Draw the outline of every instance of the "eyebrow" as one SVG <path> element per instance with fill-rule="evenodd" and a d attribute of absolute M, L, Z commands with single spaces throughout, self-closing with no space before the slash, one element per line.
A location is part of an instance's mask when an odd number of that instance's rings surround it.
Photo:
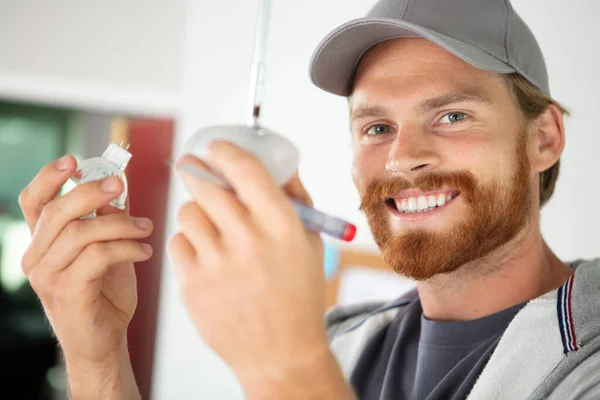
<path fill-rule="evenodd" d="M 412 108 L 418 114 L 423 114 L 429 111 L 456 103 L 463 102 L 468 102 L 488 105 L 492 104 L 492 100 L 485 94 L 479 90 L 468 88 L 424 100 Z M 351 117 L 352 122 L 359 119 L 366 118 L 385 118 L 391 116 L 386 108 L 379 106 L 370 106 L 362 105 L 352 112 Z"/>
<path fill-rule="evenodd" d="M 422 114 L 432 110 L 444 107 L 456 103 L 463 102 L 480 103 L 478 104 L 492 105 L 492 100 L 487 95 L 478 90 L 472 89 L 464 89 L 459 91 L 448 93 L 440 96 L 425 100 L 418 104 L 413 110 L 418 114 Z"/>
<path fill-rule="evenodd" d="M 356 110 L 352 112 L 351 119 L 353 121 L 358 119 L 367 118 L 382 118 L 390 116 L 388 112 L 385 108 L 378 106 L 359 106 Z"/>

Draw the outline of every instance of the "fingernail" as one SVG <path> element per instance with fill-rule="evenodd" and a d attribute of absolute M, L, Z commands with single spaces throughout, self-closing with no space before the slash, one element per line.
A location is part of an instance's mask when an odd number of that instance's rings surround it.
<path fill-rule="evenodd" d="M 135 225 L 139 228 L 139 229 L 144 230 L 148 229 L 151 225 L 151 221 L 149 219 L 145 218 L 134 218 L 133 220 Z"/>
<path fill-rule="evenodd" d="M 61 172 L 63 172 L 69 168 L 69 156 L 64 156 L 58 160 L 57 161 L 55 165 L 57 170 Z"/>
<path fill-rule="evenodd" d="M 140 243 L 140 248 L 145 254 L 150 255 L 152 254 L 152 247 L 148 244 L 144 243 Z"/>
<path fill-rule="evenodd" d="M 103 180 L 101 184 L 101 189 L 106 193 L 110 193 L 114 192 L 119 189 L 118 188 L 118 178 L 112 176 Z"/>

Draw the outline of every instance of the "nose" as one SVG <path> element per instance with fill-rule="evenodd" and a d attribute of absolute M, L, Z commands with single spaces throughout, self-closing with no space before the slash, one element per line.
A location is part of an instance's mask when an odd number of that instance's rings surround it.
<path fill-rule="evenodd" d="M 408 176 L 418 174 L 432 170 L 440 164 L 441 160 L 439 156 L 435 151 L 430 134 L 422 130 L 405 126 L 401 130 L 397 135 L 389 150 L 386 166 L 387 171 Z"/>

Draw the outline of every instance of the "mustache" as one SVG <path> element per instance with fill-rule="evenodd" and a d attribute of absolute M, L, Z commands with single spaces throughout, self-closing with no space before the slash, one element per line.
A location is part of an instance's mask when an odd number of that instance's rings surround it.
<path fill-rule="evenodd" d="M 466 171 L 455 171 L 457 172 L 432 173 L 421 175 L 417 177 L 412 181 L 401 177 L 390 177 L 372 181 L 368 186 L 361 200 L 360 210 L 367 211 L 375 210 L 381 207 L 382 203 L 403 191 L 410 189 L 417 189 L 424 192 L 428 192 L 446 189 L 455 189 L 460 192 L 464 199 L 468 201 L 474 197 L 474 194 L 477 189 L 477 181 L 473 173 Z"/>

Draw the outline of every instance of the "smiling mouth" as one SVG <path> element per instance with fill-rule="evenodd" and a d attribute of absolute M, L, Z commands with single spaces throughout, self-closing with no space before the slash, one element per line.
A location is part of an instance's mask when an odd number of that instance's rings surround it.
<path fill-rule="evenodd" d="M 392 208 L 403 214 L 428 213 L 447 204 L 460 195 L 459 190 L 450 190 L 446 191 L 426 194 L 420 196 L 388 198 L 385 203 Z"/>

